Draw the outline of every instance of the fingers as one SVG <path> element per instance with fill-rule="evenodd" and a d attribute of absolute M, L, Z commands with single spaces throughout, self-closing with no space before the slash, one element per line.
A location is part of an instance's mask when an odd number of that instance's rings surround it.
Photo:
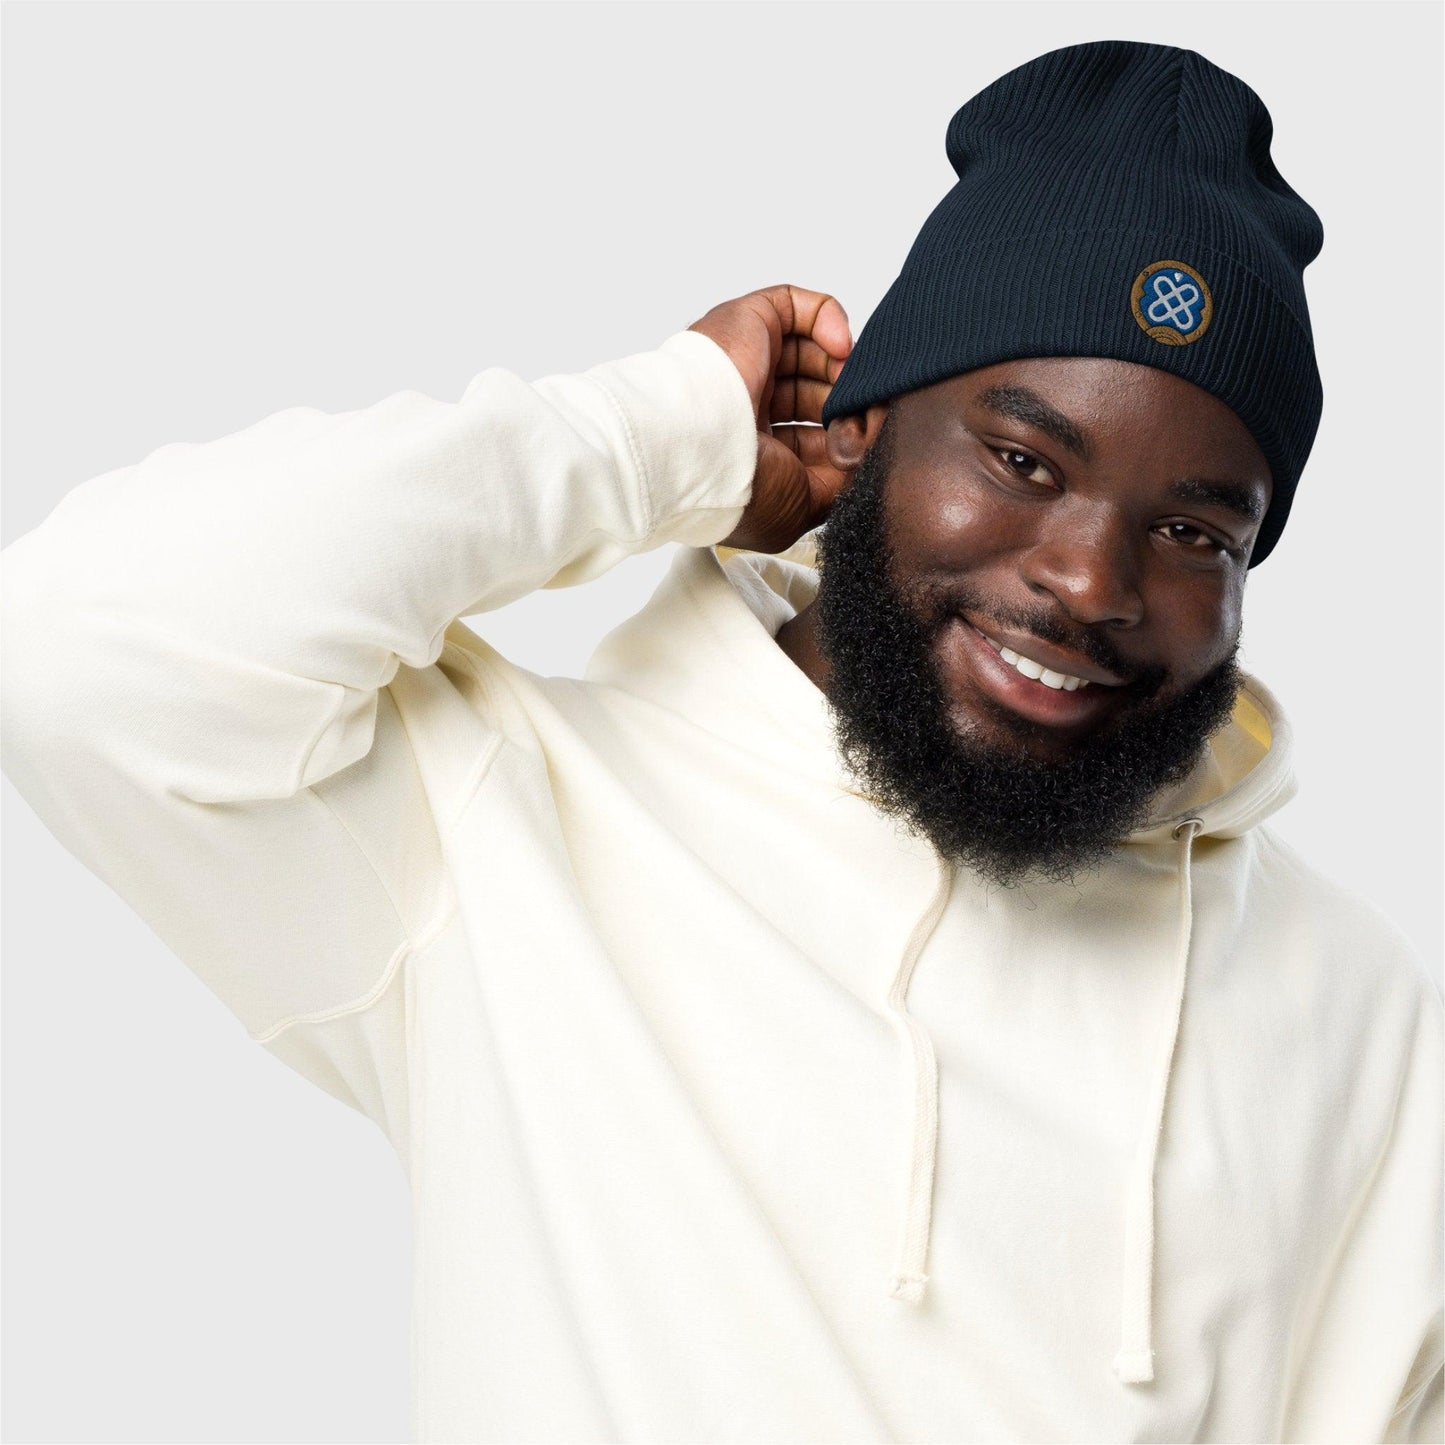
<path fill-rule="evenodd" d="M 771 423 L 802 422 L 821 423 L 822 407 L 831 389 L 831 383 L 803 377 L 779 377 L 775 380 L 767 408 L 768 419 Z"/>
<path fill-rule="evenodd" d="M 800 376 L 830 383 L 836 380 L 843 367 L 843 359 L 829 354 L 824 348 L 810 338 L 790 336 L 784 339 L 777 374 L 781 377 Z"/>
<path fill-rule="evenodd" d="M 761 425 L 782 421 L 821 422 L 821 410 L 830 386 L 835 382 L 853 345 L 845 311 L 835 297 L 790 284 L 758 290 L 715 307 L 688 328 L 709 336 L 729 355 L 743 379 Z"/>
<path fill-rule="evenodd" d="M 771 435 L 789 447 L 806 467 L 811 468 L 831 465 L 827 458 L 824 429 L 814 426 L 782 424 L 771 427 Z"/>
<path fill-rule="evenodd" d="M 771 428 L 771 436 L 791 449 L 809 474 L 810 490 L 815 499 L 830 500 L 845 484 L 849 474 L 833 465 L 827 454 L 825 429 L 818 427 L 781 425 Z"/>
<path fill-rule="evenodd" d="M 840 302 L 832 295 L 789 284 L 766 288 L 760 293 L 776 310 L 781 321 L 784 339 L 791 335 L 810 338 L 828 354 L 842 360 L 851 348 L 852 340 L 847 316 Z"/>
<path fill-rule="evenodd" d="M 773 379 L 772 391 L 767 403 L 767 414 L 770 422 L 806 421 L 821 422 L 822 407 L 843 366 L 843 360 L 831 355 L 811 339 L 792 336 L 784 341 L 782 356 Z"/>

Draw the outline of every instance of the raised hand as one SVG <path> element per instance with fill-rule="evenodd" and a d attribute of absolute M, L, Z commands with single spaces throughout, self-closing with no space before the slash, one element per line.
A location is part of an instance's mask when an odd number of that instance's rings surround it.
<path fill-rule="evenodd" d="M 849 476 L 828 461 L 821 424 L 821 409 L 853 343 L 847 317 L 840 303 L 830 295 L 783 283 L 717 305 L 687 329 L 707 334 L 729 354 L 747 386 L 758 421 L 758 454 L 751 495 L 738 524 L 722 545 L 770 553 L 781 552 L 823 520 Z"/>

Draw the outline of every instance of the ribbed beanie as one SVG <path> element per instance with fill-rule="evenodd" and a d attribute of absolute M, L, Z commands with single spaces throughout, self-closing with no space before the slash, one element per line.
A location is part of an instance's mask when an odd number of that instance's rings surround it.
<path fill-rule="evenodd" d="M 1048 356 L 1106 357 L 1158 367 L 1196 384 L 1229 405 L 1255 439 L 1270 466 L 1274 489 L 1248 565 L 1261 563 L 1280 536 L 1318 427 L 1323 399 L 1303 284 L 1303 270 L 1322 248 L 1324 230 L 1317 214 L 1284 180 L 1271 159 L 1272 117 L 1251 87 L 1191 49 L 1110 39 L 1056 49 L 1011 70 L 965 103 L 948 123 L 945 151 L 958 179 L 927 218 L 892 285 L 862 329 L 822 409 L 823 423 L 963 372 L 1006 360 Z"/>

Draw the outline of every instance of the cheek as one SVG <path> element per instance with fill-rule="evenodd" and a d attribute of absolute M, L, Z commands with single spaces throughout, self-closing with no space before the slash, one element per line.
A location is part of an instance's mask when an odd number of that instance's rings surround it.
<path fill-rule="evenodd" d="M 1242 595 L 1238 592 L 1233 592 L 1227 596 L 1221 615 L 1220 627 L 1221 639 L 1221 652 L 1232 645 L 1240 630 L 1242 618 Z"/>
<path fill-rule="evenodd" d="M 1004 510 L 988 497 L 981 485 L 953 474 L 945 480 L 923 473 L 910 476 L 895 475 L 889 479 L 890 529 L 897 552 L 920 563 L 959 567 L 967 561 L 976 561 L 1007 545 L 1008 520 Z"/>
<path fill-rule="evenodd" d="M 1215 662 L 1226 655 L 1233 646 L 1241 627 L 1243 600 L 1243 582 L 1239 579 L 1231 578 L 1225 580 L 1211 598 L 1206 614 L 1206 624 L 1210 630 Z"/>
<path fill-rule="evenodd" d="M 1221 595 L 1217 589 L 1201 585 L 1196 596 L 1180 596 L 1176 585 L 1172 595 L 1158 605 L 1158 631 L 1172 658 L 1171 668 L 1182 687 L 1190 686 L 1219 664 L 1233 651 L 1239 631 L 1242 612 L 1240 597 L 1232 590 Z"/>

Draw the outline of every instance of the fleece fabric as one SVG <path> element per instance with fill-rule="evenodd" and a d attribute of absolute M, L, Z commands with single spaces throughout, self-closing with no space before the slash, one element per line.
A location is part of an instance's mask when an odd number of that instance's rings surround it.
<path fill-rule="evenodd" d="M 999 890 L 948 864 L 859 790 L 836 754 L 825 698 L 774 639 L 818 588 L 813 534 L 779 557 L 726 549 L 756 462 L 756 421 L 740 374 L 710 338 L 682 331 L 649 352 L 533 382 L 491 366 L 453 403 L 406 391 L 354 412 L 287 409 L 219 441 L 174 444 L 81 485 L 4 553 L 4 768 L 47 827 L 137 911 L 273 1056 L 376 1123 L 407 1173 L 413 1198 L 412 1433 L 417 1441 L 1421 1441 L 1441 1439 L 1441 998 L 1402 931 L 1370 904 L 1334 886 L 1265 825 L 1293 793 L 1288 719 L 1254 676 L 1197 768 L 1106 863 L 1074 884 Z M 602 641 L 582 678 L 537 676 L 487 644 L 485 614 L 538 588 L 576 585 L 665 542 L 682 544 L 652 600 Z"/>

